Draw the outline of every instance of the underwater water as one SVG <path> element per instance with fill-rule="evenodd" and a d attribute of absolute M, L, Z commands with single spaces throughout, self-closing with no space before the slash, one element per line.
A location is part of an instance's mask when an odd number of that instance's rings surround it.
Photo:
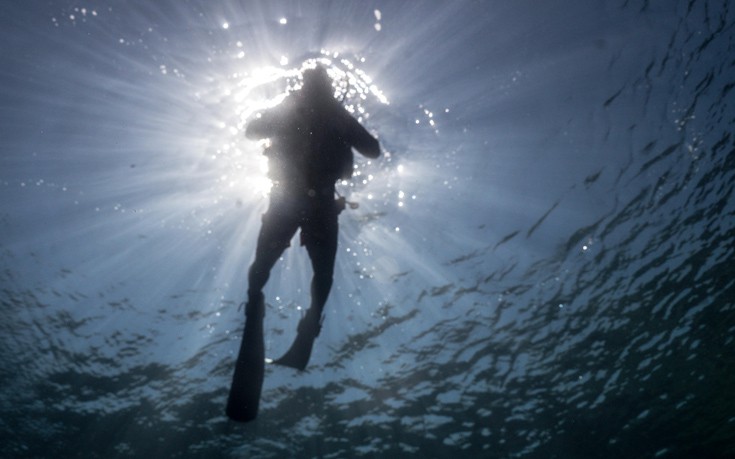
<path fill-rule="evenodd" d="M 0 27 L 0 458 L 244 457 L 721 458 L 735 456 L 735 265 L 735 158 L 735 11 L 728 0 L 674 1 L 623 0 L 348 2 L 34 0 L 3 3 Z M 342 213 L 337 270 L 324 324 L 306 372 L 267 366 L 258 420 L 245 425 L 228 421 L 223 412 L 242 330 L 247 273 L 269 188 L 261 146 L 241 135 L 248 118 L 281 98 L 305 62 L 323 61 L 340 85 L 340 97 L 380 139 L 384 154 L 373 162 L 357 157 L 355 176 L 338 190 L 361 207 Z M 276 358 L 289 347 L 308 297 L 309 261 L 296 240 L 274 270 L 266 290 L 266 354 Z"/>

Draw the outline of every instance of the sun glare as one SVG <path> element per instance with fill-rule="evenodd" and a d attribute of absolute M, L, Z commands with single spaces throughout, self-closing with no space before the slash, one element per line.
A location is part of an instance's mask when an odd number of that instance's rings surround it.
<path fill-rule="evenodd" d="M 388 100 L 369 76 L 350 60 L 333 51 L 321 50 L 320 55 L 305 59 L 293 66 L 285 66 L 288 60 L 281 59 L 280 66 L 263 66 L 232 74 L 223 80 L 217 81 L 204 97 L 214 118 L 212 124 L 216 127 L 209 142 L 211 152 L 210 156 L 217 166 L 218 193 L 229 195 L 238 202 L 256 201 L 267 197 L 272 185 L 267 176 L 268 162 L 262 153 L 268 141 L 255 142 L 244 138 L 244 133 L 248 122 L 264 111 L 281 103 L 289 93 L 301 88 L 301 77 L 304 70 L 320 65 L 324 66 L 334 81 L 335 97 L 343 103 L 347 110 L 364 120 L 371 115 L 365 103 L 389 104 Z"/>

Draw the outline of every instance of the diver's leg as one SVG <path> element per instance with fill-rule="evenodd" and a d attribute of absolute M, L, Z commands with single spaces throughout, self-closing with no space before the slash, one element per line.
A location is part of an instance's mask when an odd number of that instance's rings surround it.
<path fill-rule="evenodd" d="M 267 213 L 264 217 L 256 251 L 256 256 L 249 272 L 249 280 L 248 301 L 245 309 L 246 321 L 227 403 L 226 413 L 229 418 L 237 421 L 246 422 L 255 419 L 257 415 L 264 374 L 265 355 L 264 351 L 263 322 L 265 306 L 262 290 L 268 279 L 270 270 L 288 245 L 290 239 L 297 227 L 287 219 L 276 219 Z"/>
<path fill-rule="evenodd" d="M 280 216 L 275 212 L 270 211 L 263 216 L 263 224 L 260 231 L 257 243 L 255 259 L 249 268 L 248 277 L 248 304 L 252 303 L 257 304 L 258 300 L 262 295 L 262 291 L 268 280 L 273 267 L 288 246 L 291 239 L 298 228 L 298 220 L 292 216 Z M 246 307 L 246 316 L 249 311 Z"/>
<path fill-rule="evenodd" d="M 306 314 L 301 320 L 299 324 L 296 337 L 291 347 L 281 358 L 273 362 L 300 370 L 304 370 L 309 361 L 314 341 L 320 332 L 322 313 L 332 285 L 334 268 L 337 246 L 337 222 L 335 213 L 334 218 L 323 219 L 322 224 L 317 233 L 313 228 L 309 229 L 304 241 L 312 263 L 313 275 L 311 286 L 311 305 Z M 308 230 L 302 227 L 302 231 Z"/>
<path fill-rule="evenodd" d="M 323 309 L 327 301 L 333 282 L 333 276 L 337 245 L 337 237 L 335 233 L 334 238 L 326 238 L 322 240 L 318 240 L 313 244 L 307 246 L 313 270 L 313 275 L 311 285 L 311 305 L 305 318 L 309 318 L 309 323 L 303 325 L 312 328 L 317 327 L 313 332 L 318 336 Z"/>

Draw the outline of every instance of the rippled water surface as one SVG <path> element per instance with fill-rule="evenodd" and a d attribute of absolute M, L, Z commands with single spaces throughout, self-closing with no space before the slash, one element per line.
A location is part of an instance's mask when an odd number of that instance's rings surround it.
<path fill-rule="evenodd" d="M 711 458 L 735 456 L 734 278 L 735 88 L 735 14 L 729 1 L 597 1 L 377 2 L 31 1 L 4 3 L 0 33 L 0 457 L 265 457 Z M 241 136 L 247 117 L 281 97 L 301 64 L 313 58 L 325 62 L 341 84 L 341 98 L 381 140 L 385 155 L 376 161 L 358 160 L 355 177 L 338 188 L 361 207 L 343 212 L 335 287 L 326 308 L 326 321 L 307 372 L 268 366 L 258 421 L 246 425 L 229 422 L 222 414 L 243 324 L 241 303 L 268 187 L 260 147 Z M 276 357 L 289 346 L 308 296 L 309 266 L 304 248 L 292 243 L 267 285 L 266 353 Z"/>

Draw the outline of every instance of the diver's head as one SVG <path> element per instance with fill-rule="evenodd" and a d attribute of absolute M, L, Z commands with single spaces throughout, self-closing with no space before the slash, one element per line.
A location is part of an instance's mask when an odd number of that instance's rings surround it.
<path fill-rule="evenodd" d="M 323 66 L 317 65 L 316 67 L 305 70 L 302 75 L 303 81 L 302 91 L 307 95 L 315 95 L 322 96 L 326 95 L 333 96 L 334 90 L 332 86 L 332 80 Z"/>

